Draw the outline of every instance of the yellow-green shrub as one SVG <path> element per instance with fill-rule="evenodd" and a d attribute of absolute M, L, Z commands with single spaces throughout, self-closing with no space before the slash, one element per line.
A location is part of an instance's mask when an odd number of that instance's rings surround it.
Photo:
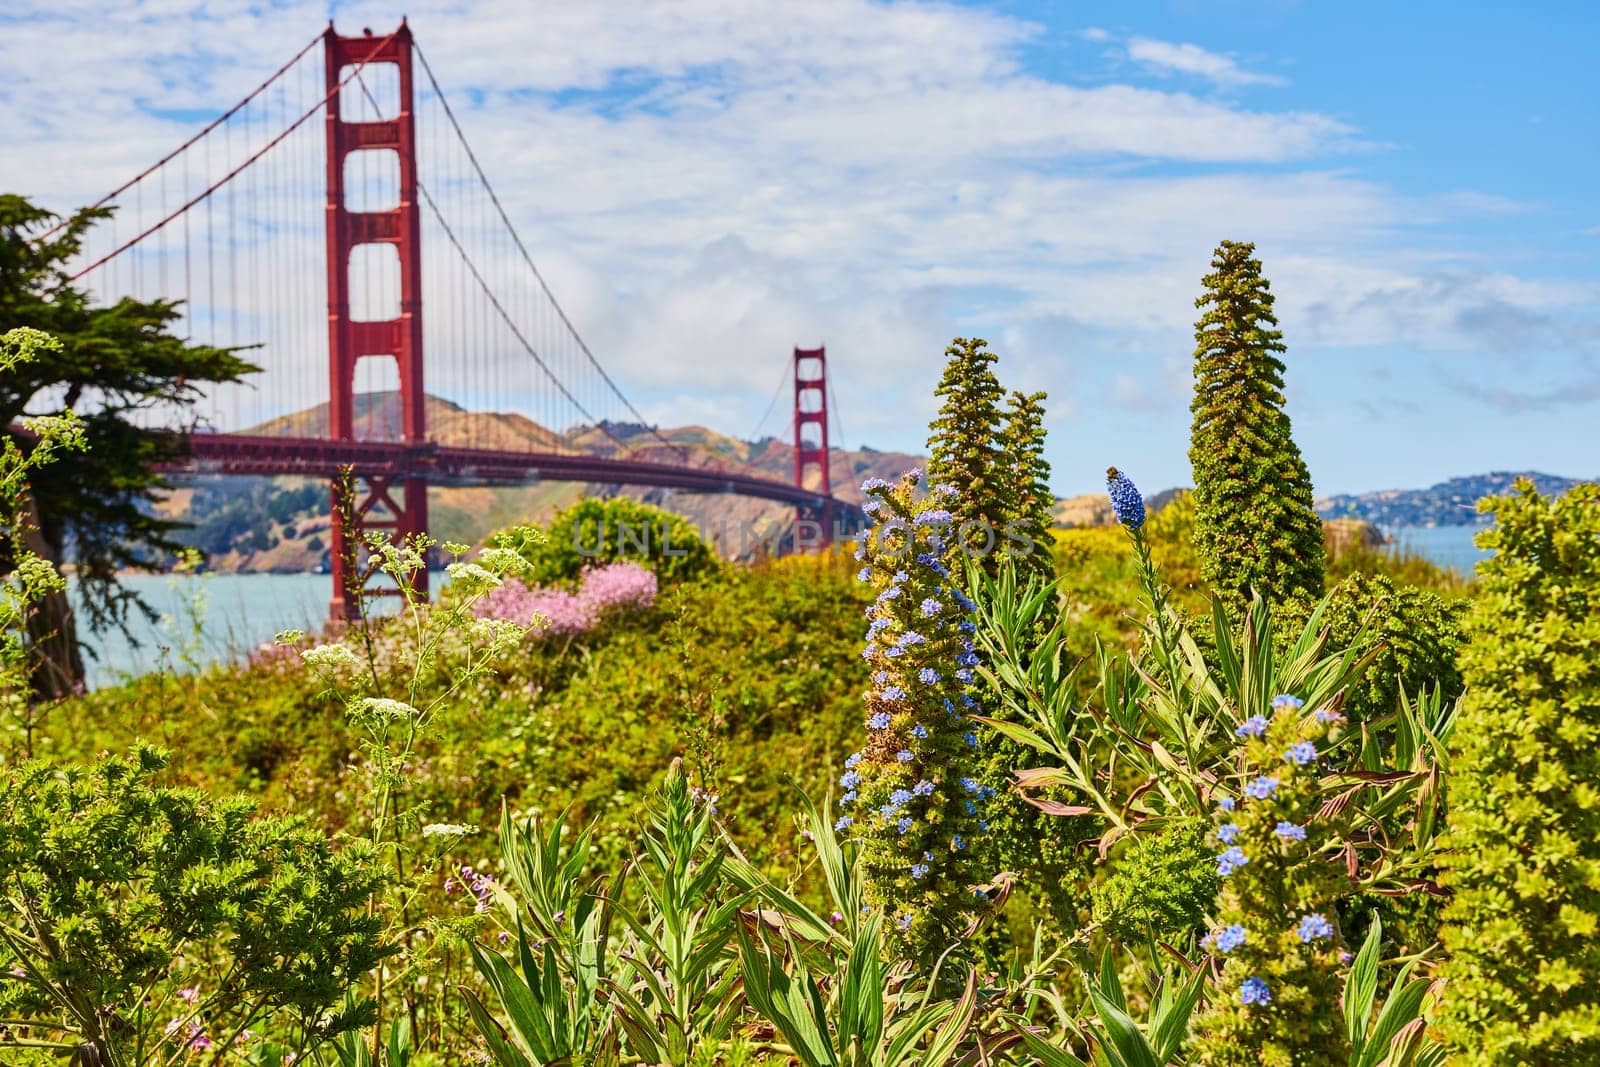
<path fill-rule="evenodd" d="M 1459 659 L 1468 690 L 1457 723 L 1443 880 L 1454 892 L 1443 933 L 1450 955 L 1441 1031 L 1456 1048 L 1461 1067 L 1600 1063 L 1600 813 L 1600 485 L 1583 483 L 1558 499 L 1541 499 L 1532 484 L 1522 480 L 1512 495 L 1480 503 L 1497 521 L 1477 542 L 1496 555 L 1479 565 L 1480 593 L 1468 620 L 1469 643 Z"/>

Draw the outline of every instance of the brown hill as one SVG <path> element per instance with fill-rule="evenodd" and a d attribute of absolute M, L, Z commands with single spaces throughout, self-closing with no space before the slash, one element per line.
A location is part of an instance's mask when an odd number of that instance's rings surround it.
<path fill-rule="evenodd" d="M 789 443 L 770 438 L 748 442 L 696 425 L 652 431 L 644 426 L 611 423 L 557 432 L 516 414 L 469 411 L 440 397 L 426 398 L 430 438 L 442 444 L 521 450 L 584 451 L 616 457 L 726 470 L 783 481 L 792 479 L 794 450 Z M 762 538 L 792 522 L 793 510 L 783 505 L 727 494 L 700 494 L 635 486 L 551 482 L 528 486 L 430 487 L 429 502 L 432 531 L 440 539 L 476 544 L 494 530 L 519 522 L 545 522 L 554 511 L 585 495 L 624 495 L 675 511 L 695 523 L 726 556 L 741 557 L 760 551 Z M 209 479 L 204 494 L 182 485 L 162 504 L 163 514 L 211 532 L 199 541 L 218 570 L 304 571 L 326 565 L 328 525 L 322 502 L 292 507 L 285 504 L 306 487 L 302 479 Z M 830 457 L 831 492 L 842 501 L 860 502 L 860 482 L 871 476 L 892 478 L 925 460 L 906 453 L 834 449 Z M 358 394 L 355 405 L 355 434 L 358 439 L 393 440 L 402 436 L 398 393 Z M 268 436 L 320 436 L 326 433 L 329 406 L 323 404 L 270 420 L 246 432 Z"/>

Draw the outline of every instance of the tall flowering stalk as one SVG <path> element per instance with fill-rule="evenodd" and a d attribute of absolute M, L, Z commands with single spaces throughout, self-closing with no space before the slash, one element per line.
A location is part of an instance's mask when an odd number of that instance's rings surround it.
<path fill-rule="evenodd" d="M 1116 520 L 1128 530 L 1150 619 L 1151 646 L 1149 652 L 1157 661 L 1157 667 L 1165 682 L 1176 692 L 1182 689 L 1180 654 L 1178 633 L 1179 624 L 1168 602 L 1169 588 L 1161 579 L 1144 532 L 1147 512 L 1142 496 L 1130 478 L 1115 466 L 1107 469 L 1108 493 Z"/>
<path fill-rule="evenodd" d="M 838 830 L 853 830 L 862 838 L 867 905 L 882 912 L 894 952 L 930 965 L 959 938 L 977 900 L 967 862 L 973 835 L 982 829 L 981 809 L 990 791 L 972 776 L 978 742 L 970 716 L 971 698 L 965 693 L 978 659 L 973 647 L 972 602 L 955 586 L 947 564 L 951 515 L 946 506 L 957 490 L 944 484 L 922 497 L 920 472 L 912 471 L 895 484 L 872 478 L 863 484 L 865 512 L 874 522 L 856 555 L 865 563 L 858 577 L 879 592 L 869 609 L 864 658 L 873 670 L 873 686 L 866 699 L 867 743 L 846 761 Z"/>
<path fill-rule="evenodd" d="M 1241 745 L 1237 794 L 1219 797 L 1212 837 L 1218 874 L 1224 878 L 1213 927 L 1203 943 L 1221 964 L 1217 984 L 1194 1028 L 1197 1063 L 1212 1067 L 1283 1067 L 1347 1062 L 1350 1051 L 1340 1004 L 1342 960 L 1346 959 L 1334 905 L 1351 888 L 1341 869 L 1328 861 L 1324 847 L 1338 832 L 1330 820 L 1319 815 L 1323 799 L 1319 784 L 1320 752 L 1337 715 L 1322 709 L 1307 714 L 1299 699 L 1286 695 L 1274 698 L 1270 716 L 1255 714 L 1237 727 Z"/>
<path fill-rule="evenodd" d="M 1273 605 L 1296 599 L 1318 600 L 1324 592 L 1325 551 L 1323 527 L 1314 507 L 1311 477 L 1293 438 L 1284 394 L 1285 348 L 1274 312 L 1274 299 L 1252 244 L 1223 241 L 1216 250 L 1198 307 L 1204 310 L 1196 325 L 1195 384 L 1190 455 L 1193 471 L 1195 516 L 1193 536 L 1204 579 L 1236 620 L 1244 615 L 1254 592 Z"/>

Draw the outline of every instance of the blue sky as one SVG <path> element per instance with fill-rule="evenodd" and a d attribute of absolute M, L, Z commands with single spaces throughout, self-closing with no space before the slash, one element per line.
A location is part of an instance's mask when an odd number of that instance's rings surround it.
<path fill-rule="evenodd" d="M 1188 381 L 1195 294 L 1217 240 L 1255 240 L 1280 303 L 1294 428 L 1321 493 L 1413 486 L 1494 468 L 1600 475 L 1600 128 L 1592 116 L 1600 85 L 1591 54 L 1600 19 L 1590 5 L 1545 3 L 1525 14 L 1493 5 L 1246 2 L 933 4 L 832 0 L 804 5 L 690 0 L 613 5 L 427 0 L 408 5 L 413 26 L 525 236 L 602 359 L 652 418 L 743 433 L 766 405 L 790 345 L 827 342 L 847 443 L 915 450 L 924 438 L 944 343 L 955 333 L 988 337 L 1008 387 L 1048 390 L 1057 492 L 1090 491 L 1113 462 L 1150 490 L 1187 481 Z M 144 0 L 112 15 L 90 0 L 21 0 L 0 18 L 0 64 L 15 74 L 0 91 L 4 184 L 66 208 L 160 155 L 307 41 L 331 13 L 323 3 Z M 344 31 L 393 25 L 390 6 L 359 2 L 332 11 Z"/>

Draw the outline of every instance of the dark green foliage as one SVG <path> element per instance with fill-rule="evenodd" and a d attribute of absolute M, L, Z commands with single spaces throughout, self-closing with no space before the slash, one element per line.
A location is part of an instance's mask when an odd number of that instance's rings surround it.
<path fill-rule="evenodd" d="M 1353 723 L 1367 722 L 1393 713 L 1401 693 L 1413 694 L 1438 687 L 1446 701 L 1454 700 L 1462 691 L 1462 679 L 1454 661 L 1462 642 L 1462 618 L 1466 607 L 1463 602 L 1449 602 L 1434 593 L 1396 583 L 1382 575 L 1369 577 L 1356 572 L 1335 587 L 1324 616 L 1333 648 L 1354 646 L 1364 624 L 1368 637 L 1383 647 L 1355 684 L 1348 689 L 1342 711 Z"/>
<path fill-rule="evenodd" d="M 1021 558 L 1022 573 L 1047 582 L 1055 578 L 1055 568 L 1050 550 L 1054 495 L 1049 485 L 1050 466 L 1044 455 L 1046 434 L 1043 423 L 1045 392 L 1026 394 L 1014 391 L 1010 394 L 1002 440 L 1005 470 L 1010 479 L 1012 498 L 1008 512 L 1004 547 L 1023 551 L 1019 538 L 1025 542 L 1026 549 Z"/>
<path fill-rule="evenodd" d="M 0 883 L 9 902 L 27 916 L 25 924 L 9 921 L 0 949 L 0 969 L 27 977 L 0 985 L 0 1016 L 58 1025 L 101 1053 L 101 1062 L 121 1062 L 137 1041 L 151 1049 L 170 1019 L 196 1023 L 219 1046 L 245 1024 L 282 1012 L 290 1041 L 315 1040 L 360 1023 L 367 1010 L 339 1014 L 331 1026 L 322 1017 L 343 1000 L 347 987 L 387 955 L 377 935 L 383 923 L 367 909 L 383 878 L 366 853 L 355 849 L 335 851 L 324 836 L 296 818 L 256 816 L 254 802 L 239 796 L 214 801 L 199 790 L 162 788 L 153 779 L 167 765 L 165 755 L 145 747 L 128 759 L 111 757 L 89 767 L 30 764 L 11 770 L 0 785 Z M 195 1007 L 173 998 L 180 985 L 198 990 Z"/>
<path fill-rule="evenodd" d="M 1478 566 L 1480 590 L 1466 624 L 1470 641 L 1459 658 L 1467 688 L 1455 734 L 1443 880 L 1455 895 L 1445 914 L 1444 942 L 1451 955 L 1441 1029 L 1464 1067 L 1600 1063 L 1600 746 L 1600 484 L 1579 484 L 1561 498 L 1544 499 L 1525 481 L 1510 496 L 1480 502 L 1497 524 L 1478 536 L 1478 545 L 1496 553 Z"/>
<path fill-rule="evenodd" d="M 1196 327 L 1194 420 L 1189 454 L 1194 474 L 1195 540 L 1204 579 L 1237 619 L 1254 589 L 1273 605 L 1296 597 L 1315 601 L 1323 595 L 1325 549 L 1321 522 L 1314 510 L 1310 475 L 1291 436 L 1290 420 L 1284 409 L 1284 344 L 1273 313 L 1273 298 L 1251 244 L 1225 241 L 1217 249 L 1197 307 L 1205 309 Z"/>
<path fill-rule="evenodd" d="M 625 558 L 649 567 L 662 581 L 690 579 L 704 574 L 718 566 L 715 554 L 689 522 L 674 513 L 621 496 L 605 499 L 586 497 L 556 513 L 549 523 L 544 539 L 528 544 L 506 542 L 503 536 L 492 537 L 489 542 L 519 548 L 534 568 L 529 580 L 542 584 L 566 584 L 575 581 L 585 568 Z"/>
<path fill-rule="evenodd" d="M 997 358 L 983 340 L 956 337 L 946 351 L 947 363 L 935 394 L 943 400 L 940 412 L 930 427 L 927 485 L 953 485 L 960 494 L 949 506 L 959 522 L 986 524 L 988 530 L 967 536 L 975 549 L 985 544 L 987 534 L 998 548 L 1004 527 L 1012 514 L 1013 486 L 1002 444 L 1005 417 L 1001 406 L 1005 394 L 992 368 Z M 992 572 L 999 553 L 989 552 L 984 567 Z"/>
<path fill-rule="evenodd" d="M 1464 687 L 1455 660 L 1463 641 L 1462 624 L 1466 601 L 1447 599 L 1434 592 L 1399 583 L 1388 575 L 1352 571 L 1334 587 L 1322 616 L 1333 647 L 1351 647 L 1357 643 L 1378 645 L 1378 651 L 1347 691 L 1340 711 L 1355 724 L 1374 722 L 1394 714 L 1401 696 L 1438 690 L 1446 702 L 1456 700 Z M 1287 624 L 1280 627 L 1280 653 L 1287 647 L 1283 635 L 1303 624 L 1317 604 L 1294 599 L 1274 607 L 1274 616 Z"/>
<path fill-rule="evenodd" d="M 1154 835 L 1133 835 L 1129 846 L 1111 861 L 1107 877 L 1092 889 L 1092 919 L 1118 939 L 1140 943 L 1152 939 L 1179 945 L 1202 928 L 1222 882 L 1216 873 L 1215 850 L 1206 843 L 1207 826 L 1197 821 L 1178 821 Z"/>
<path fill-rule="evenodd" d="M 56 218 L 17 195 L 0 195 L 0 332 L 19 326 L 35 327 L 56 336 L 61 348 L 50 357 L 0 378 L 0 426 L 10 426 L 22 413 L 41 414 L 80 406 L 91 462 L 58 464 L 40 473 L 31 486 L 40 532 L 55 562 L 65 562 L 69 544 L 83 603 L 95 628 L 121 620 L 137 600 L 115 581 L 119 570 L 159 563 L 180 550 L 176 524 L 157 516 L 148 505 L 156 492 L 167 487 L 154 465 L 178 456 L 178 440 L 147 435 L 127 421 L 135 411 L 155 405 L 185 406 L 202 397 L 210 383 L 237 381 L 256 368 L 230 350 L 187 343 L 170 332 L 181 316 L 176 302 L 123 300 L 98 308 L 66 279 L 65 264 L 79 249 L 86 231 L 110 215 L 106 209 L 81 211 L 51 237 L 36 240 Z"/>

